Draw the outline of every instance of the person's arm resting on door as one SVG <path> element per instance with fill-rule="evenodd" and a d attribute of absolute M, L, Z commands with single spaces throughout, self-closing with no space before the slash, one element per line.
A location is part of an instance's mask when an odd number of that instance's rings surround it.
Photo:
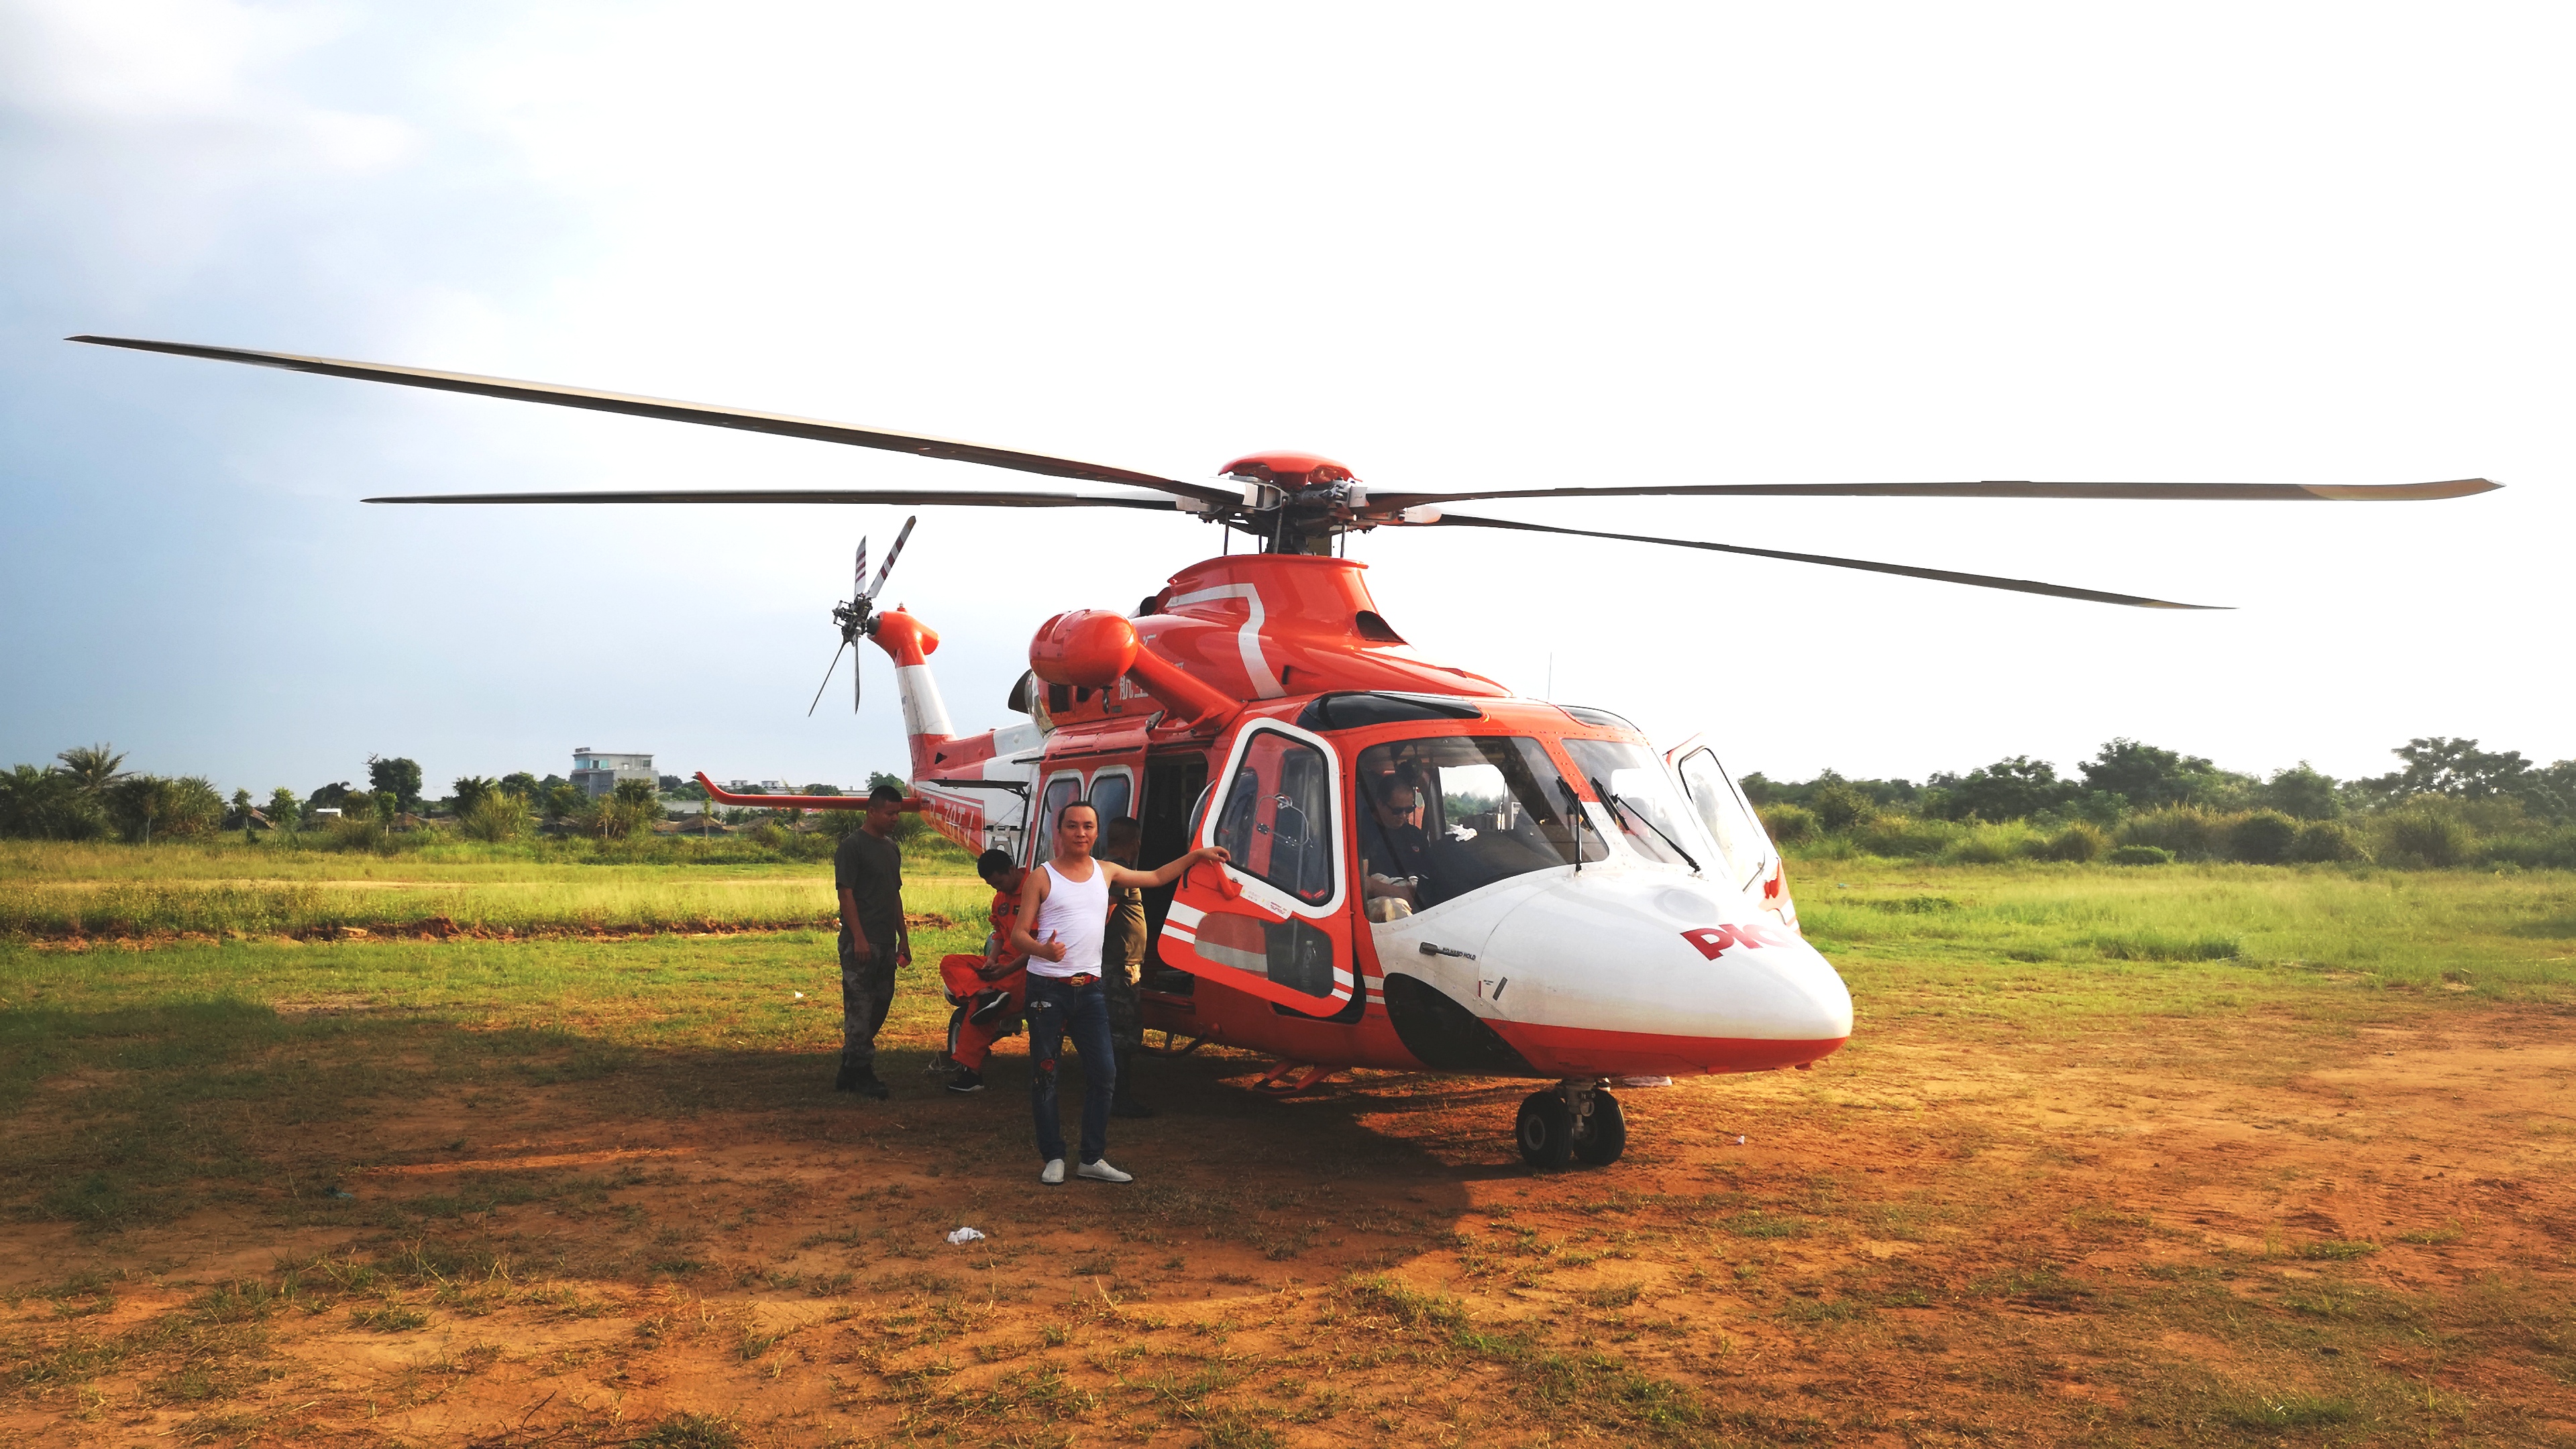
<path fill-rule="evenodd" d="M 1114 886 L 1135 886 L 1141 888 L 1155 888 L 1171 884 L 1193 866 L 1203 861 L 1227 862 L 1231 855 L 1222 847 L 1208 846 L 1194 849 L 1152 872 L 1142 871 L 1104 861 L 1099 866 L 1108 873 L 1108 883 Z"/>

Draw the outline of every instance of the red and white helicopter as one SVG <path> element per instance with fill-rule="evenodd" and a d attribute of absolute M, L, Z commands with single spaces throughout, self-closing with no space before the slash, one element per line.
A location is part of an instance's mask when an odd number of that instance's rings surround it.
<path fill-rule="evenodd" d="M 2351 501 L 2450 499 L 2496 488 L 2484 479 L 2401 485 L 2026 482 L 1633 485 L 1435 493 L 1373 490 L 1333 460 L 1288 451 L 1243 456 L 1205 482 L 826 421 L 490 377 L 219 347 L 82 335 L 73 341 L 790 436 L 970 462 L 1094 486 L 1086 490 L 738 489 L 440 495 L 367 500 L 400 504 L 831 503 L 1174 511 L 1252 537 L 1257 551 L 1192 563 L 1132 612 L 1080 608 L 1040 625 L 1009 707 L 1025 718 L 975 735 L 955 728 L 928 665 L 939 636 L 914 614 L 874 605 L 903 537 L 869 585 L 862 542 L 854 598 L 833 610 L 844 647 L 868 638 L 894 661 L 918 796 L 940 832 L 973 851 L 999 845 L 1029 865 L 1047 857 L 1058 812 L 1076 799 L 1141 820 L 1147 869 L 1203 843 L 1226 846 L 1230 864 L 1200 867 L 1152 900 L 1144 1018 L 1172 1051 L 1214 1041 L 1278 1057 L 1266 1085 L 1291 1091 L 1353 1066 L 1549 1081 L 1521 1104 L 1515 1136 L 1533 1167 L 1616 1161 L 1626 1140 L 1613 1080 L 1805 1067 L 1837 1050 L 1852 1033 L 1852 999 L 1831 965 L 1802 938 L 1780 855 L 1708 742 L 1697 737 L 1660 750 L 1618 714 L 1521 698 L 1491 678 L 1418 657 L 1377 609 L 1346 540 L 1382 526 L 1506 529 L 1696 548 L 2134 607 L 2203 607 L 2038 582 L 1706 542 L 1565 528 L 1450 511 L 1465 500 L 1736 495 Z M 831 809 L 863 803 L 843 797 L 727 796 L 727 803 Z"/>

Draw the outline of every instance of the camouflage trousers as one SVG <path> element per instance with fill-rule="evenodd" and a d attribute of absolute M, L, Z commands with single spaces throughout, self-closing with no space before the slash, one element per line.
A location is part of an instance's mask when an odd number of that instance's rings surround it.
<path fill-rule="evenodd" d="M 895 941 L 870 939 L 871 954 L 865 961 L 856 958 L 847 931 L 843 933 L 839 951 L 843 1013 L 843 1066 L 873 1068 L 876 1036 L 888 1015 L 894 995 L 897 970 Z"/>
<path fill-rule="evenodd" d="M 1142 1031 L 1138 986 L 1128 978 L 1125 969 L 1112 963 L 1104 972 L 1101 983 L 1106 1001 L 1113 1047 L 1122 1055 L 1142 1048 Z"/>

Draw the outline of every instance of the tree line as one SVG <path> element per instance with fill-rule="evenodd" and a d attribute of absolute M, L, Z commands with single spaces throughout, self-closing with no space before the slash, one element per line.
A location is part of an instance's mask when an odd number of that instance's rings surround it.
<path fill-rule="evenodd" d="M 107 743 L 65 749 L 47 766 L 20 764 L 0 776 L 0 837 L 70 840 L 120 839 L 135 842 L 209 836 L 228 830 L 305 833 L 322 842 L 347 846 L 382 846 L 402 832 L 444 831 L 495 843 L 546 830 L 620 840 L 647 833 L 673 806 L 709 800 L 703 786 L 673 776 L 619 781 L 610 793 L 595 797 L 561 775 L 519 771 L 497 777 L 462 775 L 436 800 L 425 796 L 424 770 L 408 756 L 369 755 L 363 787 L 350 778 L 327 782 L 304 793 L 279 785 L 263 801 L 238 788 L 227 798 L 204 776 L 169 777 L 125 769 L 126 755 Z M 858 812 L 830 812 L 817 823 L 828 836 L 854 827 Z M 795 827 L 803 811 L 762 812 L 753 818 Z M 802 787 L 805 795 L 840 795 L 840 787 L 818 782 Z M 877 771 L 868 782 L 904 785 L 903 778 Z"/>
<path fill-rule="evenodd" d="M 2382 775 L 2342 781 L 2302 763 L 2261 776 L 2220 769 L 2210 760 L 2123 737 L 2110 740 L 2066 777 L 2050 762 L 2019 754 L 1967 772 L 1938 772 L 1925 781 L 1850 778 L 1829 770 L 1807 781 L 1780 782 L 1752 772 L 1740 782 L 1777 840 L 1813 851 L 1964 858 L 2018 855 L 2073 860 L 2108 857 L 2135 864 L 2178 859 L 2234 859 L 2261 863 L 2359 861 L 2426 866 L 2485 864 L 2576 868 L 2576 759 L 2541 765 L 2516 751 L 2487 751 L 2474 739 L 2433 736 L 2412 739 L 2392 751 L 2401 767 Z"/>

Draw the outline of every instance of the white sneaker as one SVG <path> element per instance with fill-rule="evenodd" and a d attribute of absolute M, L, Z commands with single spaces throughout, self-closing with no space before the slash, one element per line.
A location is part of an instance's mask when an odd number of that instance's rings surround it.
<path fill-rule="evenodd" d="M 1133 1181 L 1132 1175 L 1115 1168 L 1104 1159 L 1081 1164 L 1076 1174 L 1084 1179 L 1112 1183 L 1128 1183 Z"/>
<path fill-rule="evenodd" d="M 1061 1185 L 1065 1179 L 1065 1163 L 1062 1158 L 1049 1159 L 1041 1170 L 1040 1183 L 1048 1185 Z"/>

